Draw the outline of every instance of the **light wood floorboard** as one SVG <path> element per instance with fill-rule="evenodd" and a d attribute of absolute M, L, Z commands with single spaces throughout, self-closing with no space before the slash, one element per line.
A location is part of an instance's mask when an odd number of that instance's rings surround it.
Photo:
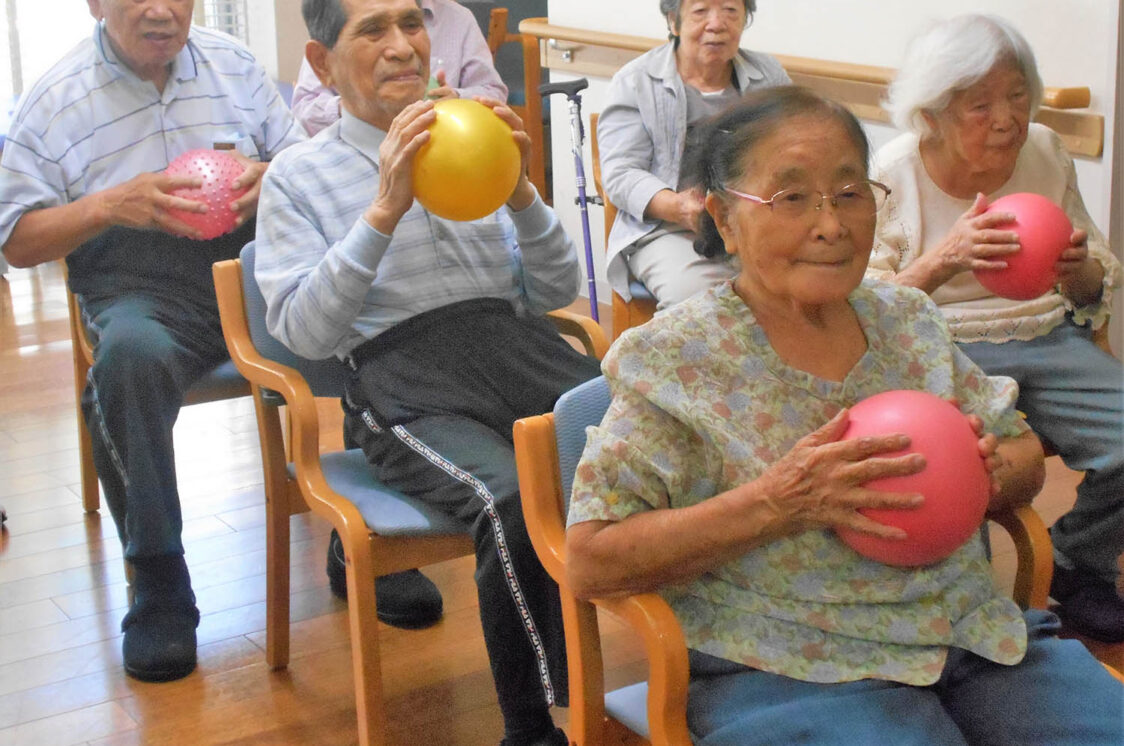
<path fill-rule="evenodd" d="M 199 669 L 183 681 L 149 685 L 126 678 L 121 668 L 119 622 L 128 603 L 120 547 L 108 510 L 86 516 L 80 504 L 76 427 L 65 298 L 57 265 L 27 270 L 10 270 L 0 282 L 0 502 L 10 515 L 0 537 L 0 744 L 99 744 L 347 744 L 356 738 L 346 605 L 331 595 L 323 569 L 329 526 L 309 515 L 292 518 L 292 658 L 288 670 L 271 672 L 264 662 L 265 533 L 262 480 L 252 404 L 248 398 L 184 408 L 175 430 L 187 556 L 201 611 Z M 380 628 L 392 744 L 478 745 L 498 743 L 502 728 L 480 630 L 471 558 L 461 558 L 426 569 L 445 596 L 445 617 L 439 625 L 419 632 Z M 644 672 L 639 648 L 610 621 L 607 625 L 607 676 L 613 685 L 634 681 Z M 1079 477 L 1052 458 L 1047 488 L 1035 503 L 1049 522 L 1068 509 Z M 1003 535 L 995 538 L 997 582 L 1011 583 L 1010 544 Z M 322 407 L 326 440 L 338 444 L 340 417 L 336 403 Z M 1124 646 L 1091 646 L 1104 659 L 1124 664 Z M 565 726 L 567 712 L 559 710 L 556 720 Z"/>

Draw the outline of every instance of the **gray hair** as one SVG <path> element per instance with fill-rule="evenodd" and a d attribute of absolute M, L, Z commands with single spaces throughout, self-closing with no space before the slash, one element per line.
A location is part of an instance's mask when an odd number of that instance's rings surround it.
<path fill-rule="evenodd" d="M 310 38 L 322 44 L 329 49 L 334 48 L 340 34 L 348 19 L 348 15 L 342 4 L 341 0 L 302 0 L 302 13 Z"/>
<path fill-rule="evenodd" d="M 923 137 L 931 133 L 923 116 L 925 112 L 937 113 L 947 108 L 953 95 L 979 82 L 1001 61 L 1010 60 L 1021 70 L 1028 87 L 1031 116 L 1037 111 L 1043 96 L 1043 85 L 1037 69 L 1034 53 L 1025 39 L 1014 26 L 1005 20 L 991 15 L 965 14 L 940 22 L 913 40 L 907 49 L 903 63 L 889 89 L 888 98 L 884 105 L 896 127 Z"/>
<path fill-rule="evenodd" d="M 698 186 L 708 193 L 721 193 L 728 187 L 738 183 L 745 173 L 746 154 L 771 135 L 788 127 L 795 118 L 814 117 L 839 123 L 843 127 L 859 154 L 864 170 L 869 162 L 870 146 L 865 132 L 853 113 L 841 105 L 805 88 L 794 86 L 778 86 L 751 91 L 723 112 L 701 123 L 699 141 L 708 144 L 684 154 L 681 183 Z M 708 258 L 722 256 L 726 250 L 723 239 L 712 216 L 705 211 L 700 214 L 699 231 L 693 246 L 697 254 Z"/>
<path fill-rule="evenodd" d="M 660 11 L 665 19 L 670 15 L 674 15 L 679 23 L 681 20 L 681 12 L 682 0 L 659 0 L 659 5 Z M 756 11 L 756 0 L 742 0 L 746 12 L 747 24 L 752 21 L 752 17 Z M 669 39 L 677 39 L 676 34 L 669 29 Z"/>

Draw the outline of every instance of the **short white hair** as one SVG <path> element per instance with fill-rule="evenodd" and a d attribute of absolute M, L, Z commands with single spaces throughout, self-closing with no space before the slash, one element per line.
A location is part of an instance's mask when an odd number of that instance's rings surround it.
<path fill-rule="evenodd" d="M 1043 85 L 1037 70 L 1034 54 L 1026 40 L 1012 24 L 996 16 L 966 13 L 937 23 L 914 39 L 907 49 L 903 63 L 889 89 L 887 100 L 884 105 L 896 127 L 923 137 L 930 135 L 930 128 L 922 115 L 926 112 L 937 113 L 946 109 L 953 95 L 979 82 L 1001 61 L 1009 59 L 1020 69 L 1027 83 L 1032 117 L 1036 113 L 1043 96 Z"/>

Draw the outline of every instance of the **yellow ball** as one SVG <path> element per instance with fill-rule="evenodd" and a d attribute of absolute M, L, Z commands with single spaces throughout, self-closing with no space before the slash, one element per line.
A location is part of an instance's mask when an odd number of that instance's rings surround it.
<path fill-rule="evenodd" d="M 469 99 L 447 99 L 435 103 L 436 120 L 429 130 L 431 139 L 417 152 L 413 167 L 414 196 L 430 212 L 449 220 L 466 221 L 480 219 L 499 209 L 511 195 L 520 176 L 521 155 L 512 135 L 512 129 L 488 107 Z"/>

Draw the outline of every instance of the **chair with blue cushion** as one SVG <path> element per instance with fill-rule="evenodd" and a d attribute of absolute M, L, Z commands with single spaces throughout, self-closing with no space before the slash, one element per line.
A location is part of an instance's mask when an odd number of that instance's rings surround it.
<path fill-rule="evenodd" d="M 656 299 L 645 286 L 630 274 L 629 289 L 632 299 L 627 301 L 615 290 L 612 294 L 612 339 L 615 340 L 626 329 L 643 324 L 650 320 L 656 312 Z M 602 180 L 598 141 L 596 133 L 599 115 L 595 113 L 590 115 L 590 139 L 593 163 L 592 168 L 594 186 L 604 206 L 604 228 L 606 249 L 611 229 L 617 214 L 617 209 L 606 195 Z"/>
<path fill-rule="evenodd" d="M 290 515 L 309 510 L 328 520 L 340 535 L 345 556 L 359 740 L 363 744 L 383 744 L 386 718 L 382 698 L 379 629 L 376 613 L 375 577 L 475 553 L 469 525 L 376 481 L 360 449 L 321 453 L 317 397 L 341 398 L 351 370 L 338 359 L 310 360 L 298 357 L 270 335 L 265 325 L 266 303 L 254 278 L 254 243 L 243 248 L 241 259 L 216 263 L 214 273 L 224 336 L 236 367 L 249 381 L 255 404 L 262 454 L 267 506 L 267 620 L 266 659 L 273 670 L 287 666 L 289 654 L 289 621 Z M 599 328 L 590 320 L 557 311 L 552 316 L 562 333 L 580 338 L 589 353 L 602 355 L 607 345 Z M 279 409 L 287 406 L 291 431 L 291 458 L 287 458 Z"/>
<path fill-rule="evenodd" d="M 463 0 L 460 2 L 471 10 L 484 35 L 496 69 L 501 79 L 508 88 L 508 105 L 522 120 L 531 142 L 531 156 L 528 163 L 528 177 L 545 200 L 549 197 L 549 186 L 546 182 L 546 171 L 544 151 L 544 123 L 550 118 L 537 89 L 542 77 L 537 38 L 508 31 L 509 22 L 517 28 L 520 20 L 546 15 L 546 0 L 529 0 L 523 1 L 501 0 L 500 4 L 492 0 Z"/>
<path fill-rule="evenodd" d="M 656 593 L 591 601 L 578 600 L 569 589 L 565 568 L 565 519 L 575 470 L 585 445 L 585 428 L 600 423 L 611 399 L 605 377 L 598 377 L 561 396 L 552 413 L 516 421 L 514 435 L 520 490 L 528 530 L 539 559 L 560 587 L 569 668 L 570 693 L 569 736 L 575 744 L 690 744 L 686 716 L 688 670 L 686 642 L 671 607 Z M 600 608 L 623 620 L 642 640 L 649 669 L 648 680 L 606 692 L 597 615 Z"/>
<path fill-rule="evenodd" d="M 542 563 L 559 585 L 565 624 L 570 684 L 570 738 L 578 745 L 605 743 L 671 745 L 690 744 L 686 720 L 688 669 L 686 644 L 679 624 L 668 604 L 654 592 L 610 599 L 578 600 L 566 580 L 565 526 L 574 473 L 586 443 L 586 427 L 600 424 L 611 398 L 606 380 L 600 376 L 561 396 L 552 413 L 516 421 L 514 435 L 520 490 L 529 534 Z M 1052 571 L 1052 548 L 1047 530 L 1035 510 L 1027 504 L 1011 511 L 988 516 L 1009 532 L 1016 546 L 1017 562 L 1014 597 L 1022 608 L 1045 608 Z M 599 609 L 618 617 L 641 638 L 648 664 L 648 680 L 606 692 L 598 618 Z M 1122 675 L 1106 666 L 1117 679 Z"/>
<path fill-rule="evenodd" d="M 81 311 L 76 298 L 67 288 L 67 296 L 76 399 L 80 466 L 81 492 L 83 507 L 86 512 L 96 512 L 100 507 L 100 497 L 98 476 L 93 458 L 92 442 L 81 407 L 81 402 L 89 371 L 93 364 L 93 350 L 83 323 Z M 250 392 L 249 384 L 239 373 L 232 361 L 227 360 L 209 372 L 193 385 L 185 395 L 184 406 L 247 396 Z"/>

